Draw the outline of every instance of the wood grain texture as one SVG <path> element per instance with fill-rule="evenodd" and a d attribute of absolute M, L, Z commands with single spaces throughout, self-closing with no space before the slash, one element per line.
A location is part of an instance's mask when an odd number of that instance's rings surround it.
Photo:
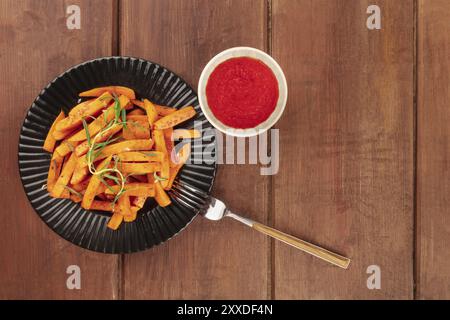
<path fill-rule="evenodd" d="M 273 0 L 273 55 L 285 70 L 289 87 L 289 101 L 284 115 L 279 123 L 280 133 L 280 171 L 274 178 L 274 221 L 277 228 L 352 258 L 349 270 L 345 271 L 279 243 L 275 245 L 275 278 L 274 297 L 280 299 L 290 298 L 301 299 L 374 299 L 378 298 L 409 299 L 413 296 L 413 118 L 414 15 L 413 0 L 381 1 Z M 382 10 L 382 30 L 371 31 L 366 28 L 367 8 L 371 4 L 377 4 Z M 366 269 L 370 264 L 382 267 L 381 290 L 368 290 Z"/>
<path fill-rule="evenodd" d="M 117 257 L 89 252 L 73 245 L 59 237 L 44 224 L 32 208 L 23 190 L 19 177 L 17 155 L 17 146 L 20 128 L 28 108 L 38 93 L 49 82 L 69 67 L 88 59 L 111 54 L 112 1 L 104 0 L 92 2 L 87 0 L 67 1 L 36 1 L 32 0 L 20 1 L 5 0 L 0 2 L 0 68 L 2 75 L 0 79 L 0 97 L 2 112 L 0 112 L 0 141 L 3 156 L 0 165 L 0 202 L 2 206 L 0 217 L 2 223 L 0 259 L 0 299 L 40 299 L 117 298 L 117 268 L 118 262 Z M 81 30 L 68 30 L 66 26 L 66 7 L 71 4 L 78 4 L 81 9 Z M 70 265 L 78 265 L 81 269 L 81 290 L 67 290 L 66 285 L 66 268 Z"/>
<path fill-rule="evenodd" d="M 449 83 L 450 79 L 450 26 L 448 19 L 450 12 L 450 2 L 443 0 L 424 1 L 420 0 L 418 4 L 418 94 L 417 111 L 418 116 L 417 137 L 417 252 L 416 257 L 417 293 L 416 297 L 420 299 L 450 299 L 450 253 L 449 249 L 450 233 L 450 173 L 449 169 L 450 159 L 450 127 L 449 123 L 450 111 L 449 107 L 450 93 Z"/>
<path fill-rule="evenodd" d="M 125 299 L 166 298 L 202 299 L 231 298 L 240 299 L 244 298 L 263 299 L 270 297 L 269 241 L 266 237 L 245 227 L 234 221 L 211 222 L 197 218 L 185 231 L 165 244 L 148 251 L 126 256 L 124 262 L 124 295 Z M 202 69 L 215 54 L 229 47 L 244 45 L 265 49 L 266 45 L 266 1 L 238 0 L 202 0 L 194 1 L 176 0 L 166 1 L 162 0 L 142 1 L 121 1 L 121 54 L 142 57 L 164 65 L 183 77 L 195 88 Z M 252 218 L 265 222 L 268 214 L 268 195 L 269 179 L 260 176 L 258 166 L 238 166 L 222 165 L 219 169 L 213 194 L 227 203 L 231 208 Z"/>

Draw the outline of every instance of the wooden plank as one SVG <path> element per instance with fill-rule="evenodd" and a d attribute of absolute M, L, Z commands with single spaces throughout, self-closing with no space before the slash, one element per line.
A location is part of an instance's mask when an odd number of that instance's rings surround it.
<path fill-rule="evenodd" d="M 116 298 L 118 290 L 117 283 L 118 258 L 87 251 L 69 243 L 58 236 L 43 223 L 32 208 L 26 197 L 21 184 L 17 164 L 17 152 L 18 134 L 27 109 L 41 89 L 56 76 L 71 66 L 91 58 L 111 54 L 112 26 L 112 12 L 113 2 L 109 0 L 96 1 L 95 7 L 87 0 L 75 1 L 81 10 L 81 30 L 68 30 L 66 26 L 66 7 L 74 2 L 49 0 L 41 1 L 17 1 L 9 0 L 0 2 L 0 67 L 3 75 L 0 79 L 0 101 L 2 101 L 2 111 L 0 115 L 0 141 L 3 156 L 0 165 L 0 202 L 2 206 L 0 217 L 2 222 L 0 262 L 0 299 L 47 299 Z M 81 290 L 67 290 L 66 285 L 66 270 L 69 265 L 78 265 L 81 270 Z"/>
<path fill-rule="evenodd" d="M 197 218 L 185 231 L 165 244 L 146 252 L 126 256 L 124 263 L 124 297 L 128 299 L 167 298 L 209 299 L 214 298 L 247 298 L 264 299 L 269 297 L 269 242 L 267 238 L 233 221 L 223 221 L 215 223 Z M 229 47 L 246 45 L 264 49 L 266 45 L 266 1 L 221 0 L 209 1 L 162 0 L 138 1 L 122 1 L 121 12 L 121 54 L 141 57 L 163 64 L 180 75 L 195 88 L 203 66 L 217 53 Z M 224 200 L 232 209 L 264 222 L 268 214 L 268 177 L 260 177 L 258 166 L 238 166 L 222 165 L 219 169 L 213 194 Z"/>
<path fill-rule="evenodd" d="M 345 271 L 279 243 L 275 245 L 275 278 L 274 297 L 280 299 L 292 298 L 301 299 L 374 299 L 378 298 L 409 299 L 413 296 L 413 132 L 414 5 L 412 0 L 382 1 L 273 0 L 273 54 L 285 70 L 289 85 L 289 103 L 280 122 L 280 172 L 274 179 L 275 227 L 334 250 L 354 259 L 349 270 Z M 368 30 L 366 26 L 367 7 L 375 3 L 381 8 L 382 30 Z M 369 265 L 378 265 L 381 269 L 381 290 L 369 290 L 366 285 L 369 276 L 366 271 Z"/>
<path fill-rule="evenodd" d="M 448 103 L 450 96 L 450 91 L 448 85 L 450 78 L 450 26 L 448 22 L 448 17 L 450 13 L 450 2 L 443 0 L 424 1 L 420 0 L 418 4 L 418 97 L 417 112 L 418 116 L 417 137 L 417 250 L 416 258 L 417 292 L 416 297 L 420 299 L 450 299 L 450 253 L 448 249 L 448 244 L 450 240 L 450 220 L 449 216 L 450 198 L 450 173 L 448 169 L 450 154 L 448 146 L 450 142 L 450 128 L 448 121 L 450 114 Z"/>

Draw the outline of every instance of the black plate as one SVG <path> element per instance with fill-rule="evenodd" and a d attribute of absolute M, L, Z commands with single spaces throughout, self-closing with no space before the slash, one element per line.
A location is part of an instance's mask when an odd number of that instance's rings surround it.
<path fill-rule="evenodd" d="M 123 223 L 118 230 L 113 231 L 106 227 L 110 214 L 101 212 L 83 210 L 80 205 L 66 199 L 54 199 L 41 187 L 45 184 L 50 162 L 50 155 L 41 148 L 52 123 L 62 108 L 66 112 L 79 101 L 78 93 L 95 87 L 110 85 L 121 85 L 133 88 L 138 98 L 146 98 L 158 104 L 179 108 L 189 105 L 193 105 L 197 112 L 196 118 L 179 126 L 183 128 L 192 128 L 195 121 L 201 121 L 203 130 L 201 145 L 192 146 L 191 154 L 202 153 L 207 147 L 209 151 L 215 147 L 215 136 L 203 134 L 206 129 L 211 129 L 211 125 L 204 116 L 199 107 L 196 93 L 184 80 L 169 70 L 155 63 L 136 58 L 124 57 L 108 57 L 85 62 L 68 70 L 53 81 L 40 93 L 29 110 L 23 124 L 20 135 L 18 155 L 20 175 L 25 191 L 32 206 L 45 223 L 59 235 L 77 245 L 95 251 L 109 253 L 126 253 L 144 250 L 167 240 L 178 233 L 195 217 L 211 190 L 216 170 L 216 163 L 186 164 L 181 171 L 169 194 L 173 204 L 164 208 L 157 206 L 152 199 L 148 200 L 135 221 L 131 223 Z"/>

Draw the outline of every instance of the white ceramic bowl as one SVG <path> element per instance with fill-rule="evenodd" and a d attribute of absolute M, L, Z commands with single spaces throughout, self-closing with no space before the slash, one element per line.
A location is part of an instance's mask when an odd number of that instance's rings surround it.
<path fill-rule="evenodd" d="M 272 127 L 278 120 L 284 111 L 287 100 L 288 92 L 286 78 L 281 68 L 275 60 L 268 54 L 260 50 L 249 47 L 234 47 L 221 52 L 211 59 L 202 71 L 198 85 L 198 94 L 200 107 L 208 120 L 213 126 L 222 132 L 229 135 L 241 137 L 248 137 L 257 135 L 266 131 Z M 206 87 L 209 77 L 216 67 L 223 62 L 231 58 L 237 57 L 248 57 L 260 60 L 272 70 L 278 82 L 279 96 L 275 109 L 269 117 L 269 118 L 254 128 L 240 129 L 227 126 L 215 117 L 208 104 L 206 94 Z"/>

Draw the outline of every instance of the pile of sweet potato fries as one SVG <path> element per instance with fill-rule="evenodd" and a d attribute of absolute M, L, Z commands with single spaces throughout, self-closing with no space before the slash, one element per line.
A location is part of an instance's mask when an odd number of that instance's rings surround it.
<path fill-rule="evenodd" d="M 63 111 L 57 116 L 48 133 L 43 148 L 52 154 L 46 187 L 52 197 L 70 199 L 81 204 L 84 209 L 113 212 L 107 227 L 116 230 L 123 221 L 130 222 L 135 220 L 139 209 L 143 207 L 147 197 L 153 197 L 161 207 L 172 203 L 166 191 L 171 189 L 175 178 L 190 154 L 191 143 L 183 143 L 175 147 L 174 140 L 199 138 L 201 133 L 196 130 L 174 129 L 175 126 L 193 117 L 197 112 L 190 106 L 179 109 L 156 105 L 148 100 L 136 100 L 135 92 L 130 88 L 118 86 L 96 88 L 80 93 L 79 96 L 87 99 L 72 108 L 66 117 Z"/>

